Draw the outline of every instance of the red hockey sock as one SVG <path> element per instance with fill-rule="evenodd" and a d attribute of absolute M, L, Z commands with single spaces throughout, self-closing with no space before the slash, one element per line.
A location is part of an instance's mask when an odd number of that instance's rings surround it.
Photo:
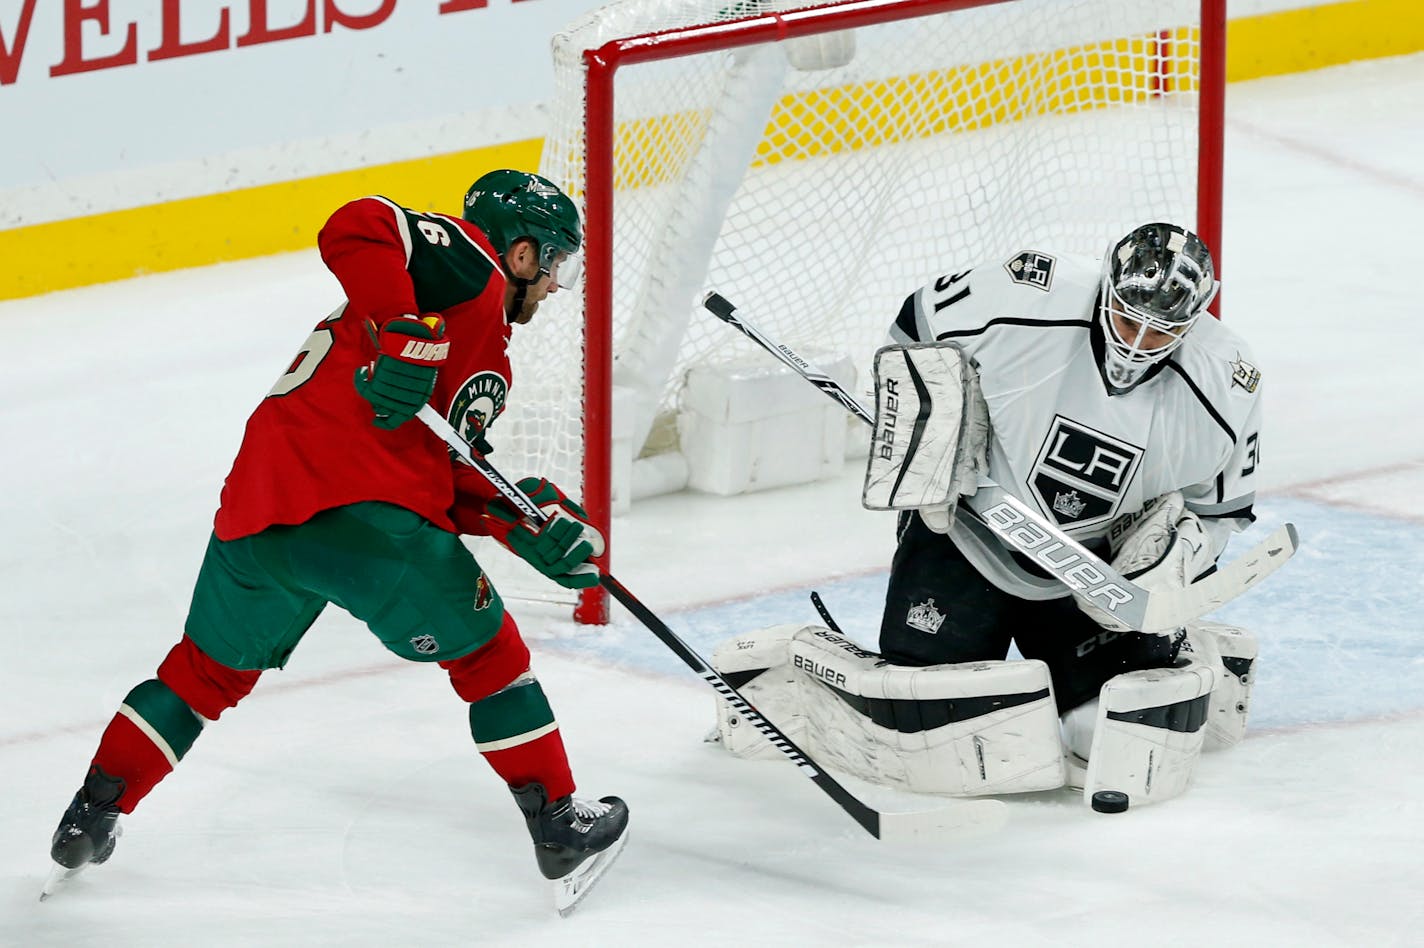
<path fill-rule="evenodd" d="M 185 636 L 170 652 L 158 669 L 157 678 L 141 683 L 127 694 L 121 707 L 104 732 L 91 765 L 124 782 L 124 789 L 117 803 L 122 812 L 129 813 L 181 760 L 201 733 L 205 719 L 213 720 L 252 691 L 261 671 L 231 669 L 214 661 Z"/>
<path fill-rule="evenodd" d="M 127 695 L 122 706 L 105 730 L 91 765 L 124 782 L 124 789 L 117 802 L 121 812 L 129 813 L 171 771 L 190 748 L 202 729 L 201 719 L 161 681 L 149 680 L 140 684 Z"/>
<path fill-rule="evenodd" d="M 476 651 L 461 658 L 439 663 L 447 670 L 456 693 L 470 704 L 470 727 L 478 750 L 507 784 L 515 787 L 537 782 L 544 786 L 550 800 L 573 793 L 574 783 L 555 717 L 541 686 L 529 670 L 530 654 L 511 615 L 506 612 L 496 637 Z"/>
<path fill-rule="evenodd" d="M 550 801 L 573 793 L 575 786 L 557 724 L 551 724 L 552 730 L 537 737 L 509 747 L 497 747 L 476 739 L 477 747 L 498 775 L 511 787 L 519 787 L 536 782 L 543 785 Z"/>

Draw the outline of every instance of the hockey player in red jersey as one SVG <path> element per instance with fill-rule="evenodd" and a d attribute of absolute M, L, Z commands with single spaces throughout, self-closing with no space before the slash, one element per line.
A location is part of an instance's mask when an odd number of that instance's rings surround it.
<path fill-rule="evenodd" d="M 481 176 L 466 194 L 463 218 L 411 211 L 381 197 L 358 198 L 335 211 L 317 237 L 322 258 L 344 289 L 347 300 L 317 326 L 250 418 L 222 497 L 181 640 L 148 679 L 132 690 L 106 729 L 85 780 L 53 836 L 54 882 L 111 856 L 120 815 L 131 811 L 182 759 L 204 727 L 249 694 L 264 669 L 280 668 L 328 602 L 360 618 L 390 651 L 407 660 L 439 663 L 465 703 L 476 748 L 510 787 L 533 836 L 539 869 L 555 883 L 561 910 L 569 909 L 622 847 L 629 812 L 621 799 L 579 800 L 553 712 L 536 677 L 515 621 L 458 534 L 491 534 L 558 584 L 577 589 L 599 581 L 591 560 L 604 546 L 581 508 L 545 479 L 527 478 L 519 486 L 554 516 L 539 529 L 520 517 L 475 470 L 453 459 L 445 444 L 412 417 L 429 402 L 479 451 L 489 451 L 489 430 L 503 409 L 512 378 L 506 347 L 514 325 L 531 320 L 544 297 L 575 280 L 583 230 L 575 206 L 555 185 L 538 175 L 504 169 Z"/>

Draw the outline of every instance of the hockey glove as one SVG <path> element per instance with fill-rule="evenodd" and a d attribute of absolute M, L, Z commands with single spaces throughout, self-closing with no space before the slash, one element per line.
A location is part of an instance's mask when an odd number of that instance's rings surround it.
<path fill-rule="evenodd" d="M 1185 508 L 1183 496 L 1176 490 L 1155 499 L 1144 514 L 1126 515 L 1113 524 L 1109 541 L 1115 552 L 1111 563 L 1123 576 L 1148 589 L 1185 588 L 1215 568 L 1216 558 L 1213 545 L 1197 516 Z M 1110 613 L 1078 597 L 1076 601 L 1082 611 L 1106 628 L 1118 631 L 1127 631 L 1126 627 Z"/>
<path fill-rule="evenodd" d="M 433 394 L 439 368 L 448 357 L 449 343 L 444 340 L 444 320 L 431 314 L 425 317 L 403 316 L 390 320 L 377 332 L 370 326 L 378 352 L 372 363 L 357 370 L 355 378 L 356 389 L 375 409 L 375 426 L 388 430 L 394 429 L 412 418 Z"/>
<path fill-rule="evenodd" d="M 597 585 L 600 577 L 597 567 L 589 560 L 604 553 L 605 543 L 599 531 L 589 523 L 587 513 L 552 483 L 542 478 L 524 478 L 517 485 L 550 518 L 541 526 L 535 525 L 501 497 L 489 502 L 485 516 L 491 535 L 552 580 L 565 588 L 580 589 Z"/>

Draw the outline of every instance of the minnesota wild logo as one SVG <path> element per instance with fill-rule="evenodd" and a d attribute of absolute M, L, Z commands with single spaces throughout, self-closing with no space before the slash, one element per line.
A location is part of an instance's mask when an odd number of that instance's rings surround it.
<path fill-rule="evenodd" d="M 468 442 L 474 443 L 477 438 L 482 438 L 490 425 L 504 410 L 508 388 L 508 382 L 496 372 L 484 371 L 472 376 L 462 384 L 453 400 L 448 420 L 453 428 Z"/>
<path fill-rule="evenodd" d="M 476 583 L 476 593 L 473 607 L 475 611 L 481 611 L 489 607 L 493 600 L 493 590 L 485 574 L 481 572 Z"/>

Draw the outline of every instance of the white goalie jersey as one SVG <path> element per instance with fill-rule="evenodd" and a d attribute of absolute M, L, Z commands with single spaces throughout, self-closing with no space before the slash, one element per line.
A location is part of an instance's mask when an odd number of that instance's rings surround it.
<path fill-rule="evenodd" d="M 1201 318 L 1178 348 L 1129 392 L 1110 396 L 1101 371 L 1102 333 L 1096 318 L 1101 272 L 1100 260 L 1026 250 L 1005 260 L 942 276 L 907 298 L 889 334 L 892 344 L 953 342 L 976 364 L 990 419 L 989 476 L 1006 490 L 1049 517 L 1074 538 L 1101 552 L 1118 518 L 1142 511 L 1146 502 L 1177 489 L 1202 521 L 1218 556 L 1231 534 L 1251 523 L 1259 445 L 1261 374 L 1246 344 L 1216 318 Z M 983 526 L 971 501 L 962 505 L 949 534 L 959 549 L 996 587 L 1024 599 L 1049 599 L 1068 594 L 1062 584 L 1019 560 Z"/>

